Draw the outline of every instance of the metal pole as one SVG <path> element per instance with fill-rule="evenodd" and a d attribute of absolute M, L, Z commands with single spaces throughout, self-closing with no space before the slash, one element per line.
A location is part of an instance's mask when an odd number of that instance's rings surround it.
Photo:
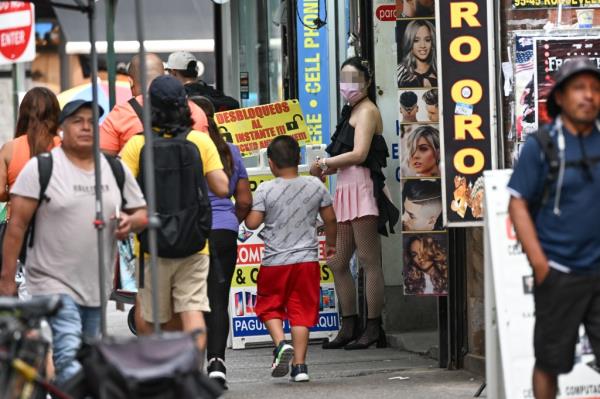
<path fill-rule="evenodd" d="M 25 63 L 14 63 L 12 66 L 13 92 L 13 107 L 14 123 L 16 124 L 18 117 L 18 112 L 21 98 L 24 96 L 25 90 Z"/>
<path fill-rule="evenodd" d="M 143 151 L 145 160 L 143 167 L 144 168 L 147 208 L 149 216 L 148 232 L 149 237 L 150 262 L 152 293 L 152 307 L 154 331 L 156 334 L 160 333 L 160 324 L 158 320 L 158 298 L 157 237 L 157 229 L 160 223 L 156 215 L 155 191 L 154 168 L 153 136 L 150 128 L 151 126 L 150 103 L 147 94 L 146 57 L 144 42 L 144 34 L 142 0 L 135 0 L 137 33 L 139 45 L 140 69 L 140 82 L 142 93 L 143 105 L 143 120 L 145 143 Z M 145 254 L 140 254 L 140 256 L 145 256 Z"/>
<path fill-rule="evenodd" d="M 89 33 L 91 48 L 91 74 L 93 125 L 93 137 L 94 141 L 93 145 L 94 159 L 96 211 L 96 215 L 94 223 L 97 231 L 99 280 L 101 311 L 101 332 L 103 337 L 107 334 L 106 324 L 106 316 L 107 296 L 105 283 L 106 275 L 104 253 L 104 240 L 103 231 L 105 227 L 105 223 L 103 213 L 101 167 L 101 158 L 99 140 L 99 129 L 98 122 L 99 118 L 98 101 L 98 61 L 96 49 L 95 4 L 95 0 L 88 0 L 88 5 Z"/>
<path fill-rule="evenodd" d="M 106 56 L 107 58 L 108 82 L 109 96 L 109 106 L 111 110 L 115 106 L 116 100 L 116 63 L 114 42 L 115 40 L 114 30 L 115 18 L 115 11 L 117 3 L 117 0 L 108 0 L 105 2 L 106 6 L 106 28 L 107 50 Z"/>

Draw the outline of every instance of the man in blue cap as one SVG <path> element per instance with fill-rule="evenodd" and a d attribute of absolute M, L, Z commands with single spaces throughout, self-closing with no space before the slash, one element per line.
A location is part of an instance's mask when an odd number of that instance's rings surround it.
<path fill-rule="evenodd" d="M 60 385 L 65 383 L 82 368 L 75 358 L 83 338 L 95 338 L 99 336 L 101 315 L 100 283 L 110 291 L 116 252 L 116 239 L 123 239 L 131 232 L 143 230 L 147 217 L 144 197 L 132 174 L 118 160 L 101 157 L 103 214 L 104 220 L 111 220 L 108 228 L 104 230 L 106 281 L 99 281 L 97 235 L 94 225 L 95 213 L 95 187 L 92 102 L 77 99 L 65 105 L 59 119 L 63 133 L 63 145 L 30 160 L 19 175 L 11 191 L 11 219 L 5 236 L 2 269 L 0 277 L 0 295 L 16 295 L 16 286 L 14 281 L 18 255 L 25 240 L 28 225 L 33 221 L 35 233 L 33 245 L 27 247 L 26 277 L 28 289 L 31 295 L 61 294 L 62 307 L 49 321 L 53 335 L 53 358 L 56 371 L 56 383 Z M 116 209 L 123 209 L 119 219 L 115 219 Z M 117 167 L 121 172 L 120 178 L 115 171 Z M 45 192 L 41 187 L 47 183 Z M 49 179 L 39 178 L 50 175 Z"/>
<path fill-rule="evenodd" d="M 557 393 L 557 376 L 571 371 L 574 365 L 575 350 L 580 324 L 584 325 L 597 360 L 600 359 L 600 227 L 600 126 L 598 119 L 600 112 L 600 72 L 595 63 L 583 58 L 575 58 L 566 62 L 554 75 L 555 83 L 547 99 L 547 112 L 554 120 L 550 126 L 542 128 L 525 143 L 508 186 L 511 196 L 509 210 L 516 232 L 533 270 L 535 278 L 535 318 L 534 344 L 536 361 L 533 375 L 533 388 L 536 399 L 555 398 Z"/>

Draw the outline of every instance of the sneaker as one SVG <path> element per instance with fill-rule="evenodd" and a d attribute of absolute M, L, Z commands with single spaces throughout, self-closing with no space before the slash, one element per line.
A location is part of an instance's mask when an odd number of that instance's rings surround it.
<path fill-rule="evenodd" d="M 295 382 L 308 382 L 310 379 L 308 374 L 307 365 L 305 364 L 300 364 L 296 365 L 292 365 L 291 377 L 290 379 Z"/>
<path fill-rule="evenodd" d="M 222 359 L 218 358 L 211 358 L 208 363 L 207 369 L 208 377 L 214 380 L 220 384 L 224 389 L 228 389 L 227 385 L 226 374 L 226 368 Z"/>
<path fill-rule="evenodd" d="M 275 349 L 273 352 L 274 358 L 271 373 L 272 377 L 283 377 L 288 374 L 289 370 L 289 366 L 292 359 L 294 350 L 292 346 L 288 344 L 283 340 Z"/>

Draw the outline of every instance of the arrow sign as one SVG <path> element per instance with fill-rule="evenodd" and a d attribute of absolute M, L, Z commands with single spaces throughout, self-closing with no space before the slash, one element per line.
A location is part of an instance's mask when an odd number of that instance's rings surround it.
<path fill-rule="evenodd" d="M 0 2 L 0 64 L 7 64 L 31 61 L 35 58 L 35 36 L 33 32 L 35 28 L 34 6 L 32 3 L 19 1 L 9 1 L 5 2 Z"/>

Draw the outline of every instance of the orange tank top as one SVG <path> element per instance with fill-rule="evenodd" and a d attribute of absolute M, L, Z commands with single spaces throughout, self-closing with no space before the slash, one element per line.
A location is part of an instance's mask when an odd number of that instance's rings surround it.
<path fill-rule="evenodd" d="M 13 140 L 13 148 L 11 160 L 8 166 L 7 177 L 9 189 L 10 190 L 15 182 L 19 174 L 31 157 L 30 152 L 29 144 L 27 139 L 27 135 L 23 135 Z M 48 150 L 60 145 L 61 141 L 60 136 L 55 136 L 51 145 Z"/>

